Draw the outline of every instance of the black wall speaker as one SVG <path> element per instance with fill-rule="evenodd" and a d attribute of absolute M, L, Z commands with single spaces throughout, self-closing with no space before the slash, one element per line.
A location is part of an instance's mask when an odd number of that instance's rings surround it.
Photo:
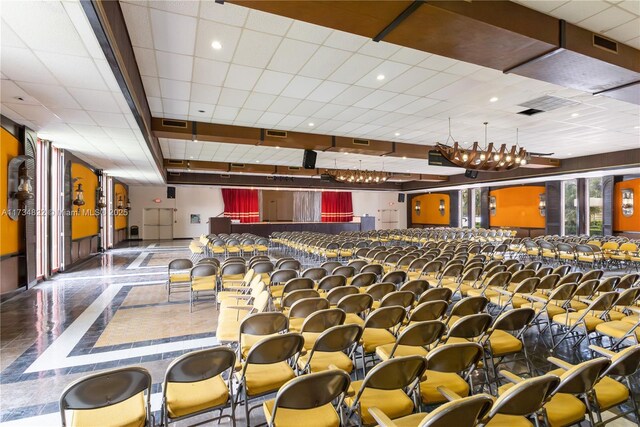
<path fill-rule="evenodd" d="M 478 175 L 478 171 L 474 170 L 465 170 L 465 177 L 472 179 L 476 179 Z"/>
<path fill-rule="evenodd" d="M 317 154 L 315 151 L 311 150 L 304 150 L 303 163 L 303 168 L 306 169 L 315 169 L 316 165 L 316 162 Z"/>
<path fill-rule="evenodd" d="M 176 189 L 175 187 L 169 187 L 171 186 L 167 187 L 167 199 L 175 199 Z"/>
<path fill-rule="evenodd" d="M 405 201 L 405 194 L 403 193 L 399 193 L 398 196 L 398 202 L 400 203 L 404 203 Z"/>

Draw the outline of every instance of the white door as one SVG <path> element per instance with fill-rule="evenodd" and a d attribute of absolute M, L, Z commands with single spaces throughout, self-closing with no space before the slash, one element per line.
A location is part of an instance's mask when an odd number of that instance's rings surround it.
<path fill-rule="evenodd" d="M 159 230 L 159 239 L 173 239 L 173 209 L 159 209 L 159 220 L 158 224 Z"/>
<path fill-rule="evenodd" d="M 159 209 L 155 208 L 145 208 L 143 214 L 143 235 L 145 240 L 155 240 L 159 239 Z"/>

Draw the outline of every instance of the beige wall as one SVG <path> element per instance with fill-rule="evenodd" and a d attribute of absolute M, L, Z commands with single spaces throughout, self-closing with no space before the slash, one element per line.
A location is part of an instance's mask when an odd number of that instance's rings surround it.
<path fill-rule="evenodd" d="M 293 221 L 293 191 L 262 190 L 262 202 L 261 221 Z"/>

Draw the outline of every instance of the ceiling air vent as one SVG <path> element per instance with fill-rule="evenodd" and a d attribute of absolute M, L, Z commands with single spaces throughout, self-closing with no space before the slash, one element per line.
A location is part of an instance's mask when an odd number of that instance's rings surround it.
<path fill-rule="evenodd" d="M 531 108 L 526 110 L 524 110 L 517 113 L 520 114 L 530 116 L 540 113 L 544 112 L 541 110 Z"/>
<path fill-rule="evenodd" d="M 181 173 L 177 172 L 169 172 L 169 175 L 172 176 L 181 176 Z"/>
<path fill-rule="evenodd" d="M 287 133 L 286 131 L 274 130 L 266 130 L 266 136 L 276 138 L 285 138 L 287 137 Z"/>
<path fill-rule="evenodd" d="M 618 44 L 614 41 L 608 39 L 596 34 L 593 34 L 593 44 L 594 46 L 608 51 L 614 53 L 618 54 Z"/>
<path fill-rule="evenodd" d="M 170 160 L 172 159 L 166 161 L 170 165 L 183 165 L 184 163 L 184 161 L 182 160 Z"/>
<path fill-rule="evenodd" d="M 169 127 L 186 129 L 187 127 L 187 121 L 178 120 L 166 119 L 162 119 L 162 125 L 165 127 Z"/>
<path fill-rule="evenodd" d="M 269 180 L 274 180 L 274 176 L 267 176 L 266 179 Z"/>
<path fill-rule="evenodd" d="M 230 178 L 230 175 L 228 174 L 221 174 L 219 175 L 221 179 L 222 178 L 226 179 Z"/>
<path fill-rule="evenodd" d="M 518 105 L 530 110 L 539 110 L 528 114 L 523 112 L 520 113 L 523 114 L 532 115 L 541 112 L 551 111 L 559 108 L 571 106 L 579 104 L 575 101 L 569 100 L 570 99 L 547 95 L 540 97 L 531 100 Z"/>
<path fill-rule="evenodd" d="M 230 167 L 233 168 L 245 168 L 245 164 L 235 163 L 230 163 Z"/>
<path fill-rule="evenodd" d="M 370 145 L 370 141 L 369 140 L 361 139 L 355 139 L 355 137 L 352 141 L 353 144 L 356 145 L 364 146 L 368 146 Z"/>
<path fill-rule="evenodd" d="M 299 171 L 301 168 L 300 167 L 290 166 L 289 165 L 288 170 L 293 171 Z"/>

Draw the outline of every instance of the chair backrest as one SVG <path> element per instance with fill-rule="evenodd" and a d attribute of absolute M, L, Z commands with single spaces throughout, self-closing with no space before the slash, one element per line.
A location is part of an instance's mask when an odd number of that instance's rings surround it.
<path fill-rule="evenodd" d="M 256 274 L 267 273 L 274 271 L 274 266 L 272 262 L 263 260 L 258 260 L 251 264 L 250 264 L 252 269 L 253 269 Z"/>
<path fill-rule="evenodd" d="M 346 315 L 343 310 L 336 308 L 322 309 L 310 314 L 305 320 L 301 329 L 302 332 L 321 332 L 326 330 L 331 327 L 344 324 Z"/>
<path fill-rule="evenodd" d="M 443 262 L 442 260 L 434 259 L 426 264 L 422 269 L 421 271 L 421 275 L 431 273 L 435 273 L 439 272 L 442 268 L 443 266 Z"/>
<path fill-rule="evenodd" d="M 296 277 L 291 279 L 286 282 L 283 288 L 283 295 L 285 295 L 296 290 L 305 289 L 313 289 L 315 284 L 313 280 L 309 278 Z"/>
<path fill-rule="evenodd" d="M 590 270 L 582 276 L 582 278 L 577 282 L 579 283 L 583 281 L 594 279 L 601 279 L 604 274 L 604 270 Z"/>
<path fill-rule="evenodd" d="M 638 287 L 631 288 L 625 289 L 620 292 L 618 297 L 615 302 L 615 306 L 620 307 L 625 307 L 630 306 L 636 302 L 640 293 L 640 288 Z"/>
<path fill-rule="evenodd" d="M 375 263 L 370 263 L 361 268 L 360 273 L 373 273 L 377 275 L 375 276 L 381 276 L 384 272 L 384 268 L 381 264 Z"/>
<path fill-rule="evenodd" d="M 534 292 L 537 288 L 540 282 L 540 278 L 534 277 L 529 278 L 525 279 L 517 284 L 514 291 L 515 294 L 530 294 Z"/>
<path fill-rule="evenodd" d="M 611 364 L 602 375 L 609 375 L 627 377 L 636 373 L 640 368 L 640 344 L 634 345 L 624 349 L 615 354 L 611 359 Z"/>
<path fill-rule="evenodd" d="M 442 322 L 438 320 L 431 320 L 427 321 L 423 321 L 410 324 L 399 336 L 393 349 L 398 345 L 418 346 L 425 347 L 434 343 L 442 337 L 446 330 L 446 325 Z"/>
<path fill-rule="evenodd" d="M 412 292 L 408 291 L 394 291 L 384 296 L 380 301 L 380 307 L 396 306 L 397 305 L 405 308 L 406 309 L 412 306 L 414 301 L 415 296 Z"/>
<path fill-rule="evenodd" d="M 504 287 L 508 284 L 512 277 L 512 273 L 504 271 L 491 276 L 487 276 L 489 286 L 498 287 Z"/>
<path fill-rule="evenodd" d="M 640 276 L 639 274 L 635 273 L 631 273 L 623 276 L 617 286 L 616 289 L 626 289 L 632 287 L 638 280 Z"/>
<path fill-rule="evenodd" d="M 471 339 L 481 339 L 487 331 L 492 321 L 492 317 L 487 313 L 479 313 L 477 314 L 472 314 L 464 316 L 457 320 L 450 328 L 448 333 L 448 337 Z"/>
<path fill-rule="evenodd" d="M 553 268 L 551 267 L 539 267 L 541 268 L 537 269 L 536 276 L 537 277 L 543 278 L 547 276 L 552 274 Z M 557 275 L 559 279 L 560 276 L 561 275 Z"/>
<path fill-rule="evenodd" d="M 566 274 L 560 279 L 559 284 L 570 283 L 577 283 L 581 280 L 582 276 L 582 272 L 572 272 L 567 274 Z"/>
<path fill-rule="evenodd" d="M 493 400 L 488 394 L 479 394 L 462 398 L 447 402 L 441 405 L 427 414 L 417 427 L 440 427 L 463 426 L 474 426 L 478 424 L 478 421 L 484 417 L 491 407 Z M 387 424 L 379 424 L 383 427 L 387 427 Z"/>
<path fill-rule="evenodd" d="M 611 309 L 619 296 L 618 292 L 607 292 L 602 294 L 593 300 L 589 305 L 586 310 L 589 311 L 593 310 L 596 311 L 605 311 Z"/>
<path fill-rule="evenodd" d="M 348 266 L 350 266 L 354 267 L 356 274 L 360 272 L 360 270 L 368 263 L 364 260 L 353 260 L 348 263 Z"/>
<path fill-rule="evenodd" d="M 300 300 L 308 298 L 315 298 L 319 297 L 319 293 L 313 289 L 299 289 L 301 290 L 296 290 L 289 293 L 283 297 L 281 305 L 283 308 L 287 308 L 292 307 L 293 304 Z"/>
<path fill-rule="evenodd" d="M 397 289 L 393 283 L 376 283 L 367 288 L 367 293 L 372 296 L 374 300 L 379 301 L 383 298 L 388 294 L 395 291 Z"/>
<path fill-rule="evenodd" d="M 346 278 L 353 277 L 355 274 L 355 267 L 351 266 L 339 266 L 334 269 L 331 274 L 334 275 L 340 275 L 345 277 Z"/>
<path fill-rule="evenodd" d="M 328 404 L 337 399 L 340 407 L 345 393 L 348 389 L 351 381 L 349 376 L 346 372 L 339 370 L 329 370 L 321 372 L 308 374 L 294 378 L 286 383 L 278 390 L 269 422 L 269 425 L 275 425 L 275 422 L 279 408 L 294 410 L 314 409 Z"/>
<path fill-rule="evenodd" d="M 340 262 L 336 261 L 329 261 L 322 263 L 320 267 L 326 269 L 329 275 L 335 268 L 336 268 L 342 265 Z"/>
<path fill-rule="evenodd" d="M 275 264 L 276 269 L 280 269 L 282 264 L 287 261 L 294 260 L 296 259 L 292 257 L 284 257 L 278 259 Z"/>
<path fill-rule="evenodd" d="M 399 270 L 395 270 L 397 271 L 391 271 L 387 273 L 382 277 L 381 282 L 388 282 L 392 283 L 396 285 L 400 285 L 406 281 L 407 274 L 405 271 Z"/>
<path fill-rule="evenodd" d="M 221 267 L 221 276 L 230 275 L 241 274 L 245 274 L 247 268 L 244 262 L 233 262 L 229 263 L 224 263 Z"/>
<path fill-rule="evenodd" d="M 541 409 L 560 382 L 560 378 L 556 375 L 549 374 L 545 375 L 526 379 L 514 385 L 500 395 L 491 408 L 483 422 L 487 422 L 498 414 L 516 416 L 527 416 Z"/>
<path fill-rule="evenodd" d="M 344 296 L 337 304 L 337 308 L 341 309 L 347 313 L 353 313 L 358 314 L 362 313 L 371 309 L 373 302 L 373 298 L 368 294 L 364 294 L 356 293 L 358 294 Z"/>
<path fill-rule="evenodd" d="M 418 300 L 418 304 L 429 301 L 433 301 L 440 300 L 450 302 L 452 297 L 453 293 L 452 289 L 443 287 L 444 288 L 431 288 L 424 292 Z"/>
<path fill-rule="evenodd" d="M 485 309 L 488 304 L 489 300 L 487 298 L 480 296 L 473 296 L 471 297 L 467 297 L 460 300 L 454 305 L 451 311 L 450 316 L 464 316 L 479 313 Z"/>
<path fill-rule="evenodd" d="M 287 330 L 289 324 L 288 319 L 282 312 L 264 312 L 262 313 L 258 313 L 250 314 L 241 322 L 239 330 L 241 335 L 243 334 L 254 335 L 270 335 Z"/>
<path fill-rule="evenodd" d="M 150 373 L 146 369 L 139 367 L 127 367 L 105 371 L 80 378 L 67 386 L 62 393 L 59 402 L 63 427 L 66 425 L 65 410 L 88 410 L 102 408 L 117 404 L 146 391 L 147 393 L 145 422 L 150 414 L 150 396 L 152 381 Z M 119 422 L 112 419 L 113 422 Z"/>
<path fill-rule="evenodd" d="M 568 274 L 571 269 L 571 266 L 569 265 L 561 265 L 557 267 L 551 272 L 554 274 L 558 274 L 561 276 Z"/>
<path fill-rule="evenodd" d="M 454 264 L 452 265 L 448 265 L 442 272 L 440 277 L 460 277 L 464 269 L 464 265 L 462 264 Z"/>
<path fill-rule="evenodd" d="M 348 324 L 346 325 L 336 325 L 329 328 L 322 332 L 314 344 L 312 351 L 329 352 L 334 352 L 343 351 L 349 348 L 360 340 L 362 333 L 362 329 L 359 325 L 353 324 Z"/>
<path fill-rule="evenodd" d="M 620 277 L 618 276 L 610 276 L 602 279 L 597 287 L 597 290 L 601 292 L 607 292 L 612 291 L 616 289 L 617 285 L 620 281 Z"/>
<path fill-rule="evenodd" d="M 271 364 L 284 361 L 298 354 L 303 347 L 304 343 L 304 339 L 302 335 L 297 333 L 286 333 L 267 337 L 259 341 L 249 350 L 244 367 L 245 371 L 248 364 Z"/>
<path fill-rule="evenodd" d="M 426 362 L 424 358 L 419 356 L 407 356 L 390 359 L 380 363 L 370 370 L 367 374 L 358 393 L 358 397 L 363 392 L 365 388 L 370 388 L 384 390 L 396 390 L 403 389 L 412 384 L 416 379 L 421 377 L 426 368 Z"/>
<path fill-rule="evenodd" d="M 448 305 L 447 301 L 439 300 L 434 300 L 421 303 L 414 308 L 410 314 L 409 319 L 410 322 L 418 321 L 422 321 L 437 320 L 442 318 L 446 312 Z"/>
<path fill-rule="evenodd" d="M 399 305 L 395 305 L 393 306 L 387 306 L 378 308 L 369 314 L 365 320 L 364 328 L 390 329 L 399 325 L 404 319 L 407 313 L 406 314 L 405 308 Z"/>
<path fill-rule="evenodd" d="M 553 289 L 553 290 L 549 295 L 549 301 L 565 301 L 569 299 L 573 296 L 577 289 L 577 284 L 573 283 L 565 283 L 567 284 L 560 285 Z"/>
<path fill-rule="evenodd" d="M 171 362 L 167 369 L 165 376 L 165 384 L 169 382 L 184 383 L 196 382 L 215 377 L 233 368 L 235 364 L 236 356 L 234 351 L 228 347 L 224 346 L 216 346 L 216 347 L 200 350 L 192 351 L 177 358 Z"/>
<path fill-rule="evenodd" d="M 215 265 L 205 264 L 203 265 L 196 265 L 190 270 L 190 274 L 192 278 L 197 277 L 212 277 L 216 276 L 217 272 L 217 268 Z"/>
<path fill-rule="evenodd" d="M 416 300 L 426 291 L 429 289 L 429 284 L 427 280 L 419 279 L 414 279 L 416 280 L 411 280 L 403 284 L 400 288 L 401 291 L 408 291 L 414 294 Z"/>
<path fill-rule="evenodd" d="M 311 279 L 315 281 L 318 281 L 325 277 L 328 273 L 327 272 L 324 268 L 318 267 L 313 267 L 305 270 L 301 273 L 301 277 L 306 277 Z"/>
<path fill-rule="evenodd" d="M 507 331 L 520 331 L 529 325 L 535 316 L 535 311 L 531 308 L 522 307 L 505 312 L 496 319 L 492 327 L 493 329 Z"/>
<path fill-rule="evenodd" d="M 538 285 L 538 289 L 541 289 L 550 290 L 556 287 L 556 285 L 559 281 L 560 280 L 560 276 L 556 274 L 550 274 L 543 277 L 542 277 Z M 540 276 L 535 276 L 538 277 Z"/>
<path fill-rule="evenodd" d="M 533 270 L 537 272 L 542 266 L 542 262 L 538 261 L 531 261 L 525 265 L 523 269 L 528 270 Z"/>
<path fill-rule="evenodd" d="M 320 310 L 329 309 L 329 302 L 325 298 L 317 297 L 311 297 L 298 300 L 292 304 L 289 313 L 289 318 L 305 318 L 312 314 Z"/>
<path fill-rule="evenodd" d="M 376 274 L 372 272 L 362 272 L 355 275 L 352 279 L 350 285 L 357 287 L 367 287 L 371 285 L 376 282 L 377 278 Z"/>
<path fill-rule="evenodd" d="M 168 269 L 169 273 L 173 270 L 187 270 L 192 268 L 193 264 L 191 260 L 187 259 L 176 259 L 171 261 L 170 261 L 168 265 Z"/>
<path fill-rule="evenodd" d="M 519 283 L 526 279 L 530 278 L 535 277 L 536 273 L 534 270 L 519 270 L 521 271 L 514 272 L 509 282 L 512 283 Z"/>
<path fill-rule="evenodd" d="M 326 298 L 331 305 L 336 305 L 344 296 L 350 295 L 359 294 L 359 290 L 352 286 L 342 286 L 340 287 L 334 288 L 327 292 Z"/>
<path fill-rule="evenodd" d="M 291 279 L 298 277 L 298 274 L 296 270 L 288 269 L 278 270 L 272 272 L 270 276 L 270 282 L 272 285 L 286 282 Z"/>
<path fill-rule="evenodd" d="M 427 368 L 434 371 L 443 372 L 461 373 L 466 371 L 475 366 L 482 356 L 483 352 L 483 348 L 481 344 L 470 342 L 460 343 L 445 344 L 437 347 L 429 352 L 426 358 L 427 362 Z"/>
<path fill-rule="evenodd" d="M 601 357 L 594 359 L 588 360 L 572 367 L 564 372 L 560 377 L 560 383 L 553 393 L 583 394 L 590 391 L 599 379 L 601 375 L 608 367 L 612 363 L 608 358 Z"/>

